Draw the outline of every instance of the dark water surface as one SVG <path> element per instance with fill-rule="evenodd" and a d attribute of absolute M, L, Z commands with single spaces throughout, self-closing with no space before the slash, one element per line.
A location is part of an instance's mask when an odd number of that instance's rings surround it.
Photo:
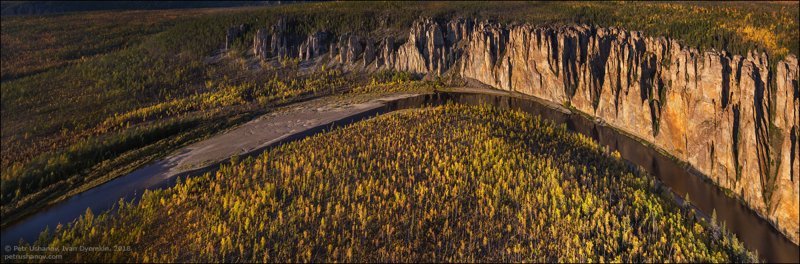
<path fill-rule="evenodd" d="M 724 221 L 728 227 L 744 244 L 746 248 L 758 252 L 760 258 L 770 262 L 800 262 L 800 248 L 789 240 L 765 220 L 735 199 L 729 197 L 720 189 L 658 151 L 612 128 L 595 122 L 584 116 L 547 106 L 534 100 L 509 96 L 472 93 L 440 92 L 390 101 L 382 107 L 312 128 L 284 139 L 270 146 L 253 151 L 244 156 L 258 156 L 266 149 L 338 127 L 396 110 L 439 105 L 450 102 L 472 105 L 487 104 L 503 109 L 514 109 L 537 115 L 560 124 L 565 124 L 569 130 L 589 136 L 612 151 L 617 150 L 624 159 L 643 168 L 654 175 L 680 197 L 690 195 L 692 204 L 706 213 L 716 209 L 718 222 Z M 89 208 L 96 213 L 111 209 L 121 199 L 138 199 L 145 190 L 163 188 L 174 185 L 176 179 L 215 170 L 220 163 L 212 164 L 205 168 L 180 174 L 176 177 L 167 175 L 171 164 L 166 161 L 159 161 L 43 209 L 8 226 L 2 230 L 2 246 L 15 245 L 21 239 L 32 242 L 47 225 L 51 230 L 59 223 L 67 223 L 75 219 Z"/>

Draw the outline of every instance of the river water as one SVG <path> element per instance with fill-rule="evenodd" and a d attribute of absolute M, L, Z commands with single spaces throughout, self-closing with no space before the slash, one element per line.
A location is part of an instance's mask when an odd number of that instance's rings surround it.
<path fill-rule="evenodd" d="M 255 150 L 243 156 L 258 156 L 266 149 L 300 139 L 321 132 L 396 110 L 439 105 L 449 102 L 461 103 L 471 105 L 488 104 L 499 108 L 525 111 L 566 126 L 569 130 L 589 136 L 611 151 L 617 150 L 624 159 L 643 168 L 656 177 L 680 197 L 689 195 L 694 206 L 706 213 L 716 210 L 718 221 L 726 223 L 728 229 L 736 235 L 748 249 L 758 252 L 760 258 L 770 262 L 800 262 L 800 248 L 785 237 L 770 224 L 737 200 L 726 196 L 722 190 L 698 176 L 691 168 L 686 168 L 658 151 L 612 128 L 593 121 L 580 114 L 574 114 L 560 108 L 549 106 L 534 99 L 477 93 L 439 92 L 434 94 L 426 94 L 387 102 L 384 106 L 311 128 L 283 139 L 267 147 Z M 223 161 L 201 169 L 167 177 L 170 164 L 166 161 L 159 161 L 43 209 L 7 226 L 2 231 L 2 246 L 15 245 L 22 239 L 29 241 L 35 240 L 39 233 L 49 226 L 51 230 L 59 223 L 66 223 L 75 219 L 89 208 L 96 213 L 112 209 L 120 199 L 138 199 L 145 190 L 173 186 L 177 177 L 187 177 L 216 169 Z"/>

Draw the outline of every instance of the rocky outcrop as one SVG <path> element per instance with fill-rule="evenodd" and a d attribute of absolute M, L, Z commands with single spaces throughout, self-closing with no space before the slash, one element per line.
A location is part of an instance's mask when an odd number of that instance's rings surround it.
<path fill-rule="evenodd" d="M 453 49 L 461 42 L 471 29 L 471 23 L 464 20 L 456 20 L 451 22 L 444 28 L 431 19 L 423 19 L 415 22 L 410 30 L 408 40 L 395 51 L 387 51 L 387 53 L 394 53 L 390 60 L 386 60 L 388 68 L 415 73 L 429 73 L 437 75 L 441 75 L 453 65 L 460 56 L 462 49 Z"/>
<path fill-rule="evenodd" d="M 445 23 L 421 18 L 413 24 L 406 39 L 387 36 L 375 39 L 348 33 L 326 39 L 312 34 L 301 48 L 301 59 L 308 60 L 324 53 L 323 49 L 308 48 L 328 46 L 331 60 L 326 63 L 356 66 L 362 69 L 391 69 L 431 75 L 441 75 L 449 72 L 501 89 L 515 91 L 574 108 L 603 120 L 612 126 L 650 142 L 691 165 L 722 187 L 730 190 L 796 242 L 800 237 L 798 209 L 800 205 L 800 144 L 798 62 L 793 54 L 771 67 L 766 54 L 753 52 L 741 56 L 713 50 L 703 52 L 663 37 L 648 37 L 636 31 L 588 26 L 539 27 L 530 25 L 504 25 L 488 22 L 476 23 L 468 19 L 456 19 Z M 286 42 L 275 42 L 277 26 L 264 39 L 258 31 L 253 50 L 264 48 L 265 39 L 273 41 L 262 58 L 279 55 L 281 49 L 290 50 Z"/>
<path fill-rule="evenodd" d="M 375 59 L 376 54 L 376 50 L 374 41 L 370 38 L 366 38 L 364 45 L 363 61 L 363 65 L 364 67 L 368 67 Z"/>
<path fill-rule="evenodd" d="M 302 60 L 310 60 L 319 57 L 324 54 L 328 52 L 328 44 L 330 36 L 328 32 L 323 31 L 319 31 L 308 36 L 306 40 L 299 46 L 299 58 Z"/>
<path fill-rule="evenodd" d="M 390 36 L 389 37 L 385 37 L 377 43 L 376 52 L 374 62 L 374 68 L 380 68 L 389 67 L 388 65 L 395 60 L 395 50 L 396 50 L 394 38 Z"/>
<path fill-rule="evenodd" d="M 357 60 L 361 54 L 364 48 L 363 47 L 362 38 L 357 35 L 348 33 L 343 35 L 339 38 L 339 42 L 338 46 L 339 50 L 339 62 L 343 64 L 354 64 Z"/>
<path fill-rule="evenodd" d="M 774 134 L 776 138 L 775 150 L 777 172 L 776 176 L 773 206 L 775 218 L 796 234 L 798 222 L 798 193 L 800 193 L 800 185 L 798 185 L 800 174 L 800 77 L 797 57 L 791 56 L 777 64 L 775 75 L 776 85 L 774 101 L 775 111 L 772 120 L 776 130 Z"/>
<path fill-rule="evenodd" d="M 282 18 L 269 28 L 262 28 L 257 30 L 254 39 L 253 51 L 254 55 L 263 60 L 275 57 L 280 58 L 297 56 L 299 47 L 296 44 L 293 37 L 287 32 L 287 20 Z"/>

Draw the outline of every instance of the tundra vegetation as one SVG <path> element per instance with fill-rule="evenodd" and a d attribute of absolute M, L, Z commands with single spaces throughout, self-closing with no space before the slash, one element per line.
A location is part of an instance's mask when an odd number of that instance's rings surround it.
<path fill-rule="evenodd" d="M 737 262 L 758 260 L 722 227 L 696 217 L 692 208 L 678 205 L 670 192 L 649 175 L 626 164 L 617 153 L 609 153 L 591 139 L 524 112 L 497 109 L 492 106 L 448 105 L 395 112 L 269 150 L 258 157 L 228 163 L 215 172 L 185 179 L 172 188 L 145 193 L 138 203 L 120 201 L 117 213 L 94 215 L 90 210 L 77 221 L 42 234 L 34 245 L 59 247 L 65 245 L 131 245 L 131 251 L 66 254 L 65 259 L 72 261 L 245 261 L 322 261 L 368 262 L 379 261 L 549 261 L 581 262 L 602 261 L 645 262 L 661 261 Z"/>

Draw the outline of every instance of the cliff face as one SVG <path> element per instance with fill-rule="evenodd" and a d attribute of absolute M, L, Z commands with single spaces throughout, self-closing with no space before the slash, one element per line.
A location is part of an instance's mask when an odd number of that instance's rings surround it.
<path fill-rule="evenodd" d="M 638 32 L 586 26 L 540 27 L 529 25 L 504 25 L 460 19 L 442 23 L 429 19 L 421 19 L 413 24 L 407 38 L 399 41 L 392 37 L 370 38 L 348 33 L 332 39 L 327 33 L 312 34 L 303 41 L 291 42 L 285 32 L 286 22 L 282 20 L 270 30 L 259 30 L 254 41 L 254 53 L 263 59 L 298 54 L 301 59 L 356 70 L 392 69 L 431 75 L 441 75 L 449 72 L 502 89 L 535 96 L 559 104 L 568 104 L 580 111 L 601 119 L 619 129 L 650 142 L 691 165 L 721 186 L 730 190 L 755 210 L 770 220 L 796 243 L 800 237 L 798 210 L 800 195 L 800 111 L 797 58 L 791 55 L 771 68 L 766 54 L 750 53 L 743 56 L 714 51 L 701 52 L 662 37 L 646 37 Z"/>
<path fill-rule="evenodd" d="M 602 119 L 620 129 L 653 143 L 678 158 L 687 162 L 721 186 L 732 191 L 754 209 L 774 222 L 796 242 L 798 238 L 798 191 L 800 184 L 798 177 L 798 110 L 798 62 L 793 55 L 778 63 L 772 73 L 765 54 L 750 53 L 745 57 L 712 51 L 702 53 L 664 38 L 643 37 L 640 33 L 591 27 L 536 28 L 527 25 L 506 27 L 494 24 L 480 24 L 470 36 L 459 71 L 463 77 L 471 78 L 501 89 L 517 91 L 558 103 L 568 103 L 579 110 Z"/>

